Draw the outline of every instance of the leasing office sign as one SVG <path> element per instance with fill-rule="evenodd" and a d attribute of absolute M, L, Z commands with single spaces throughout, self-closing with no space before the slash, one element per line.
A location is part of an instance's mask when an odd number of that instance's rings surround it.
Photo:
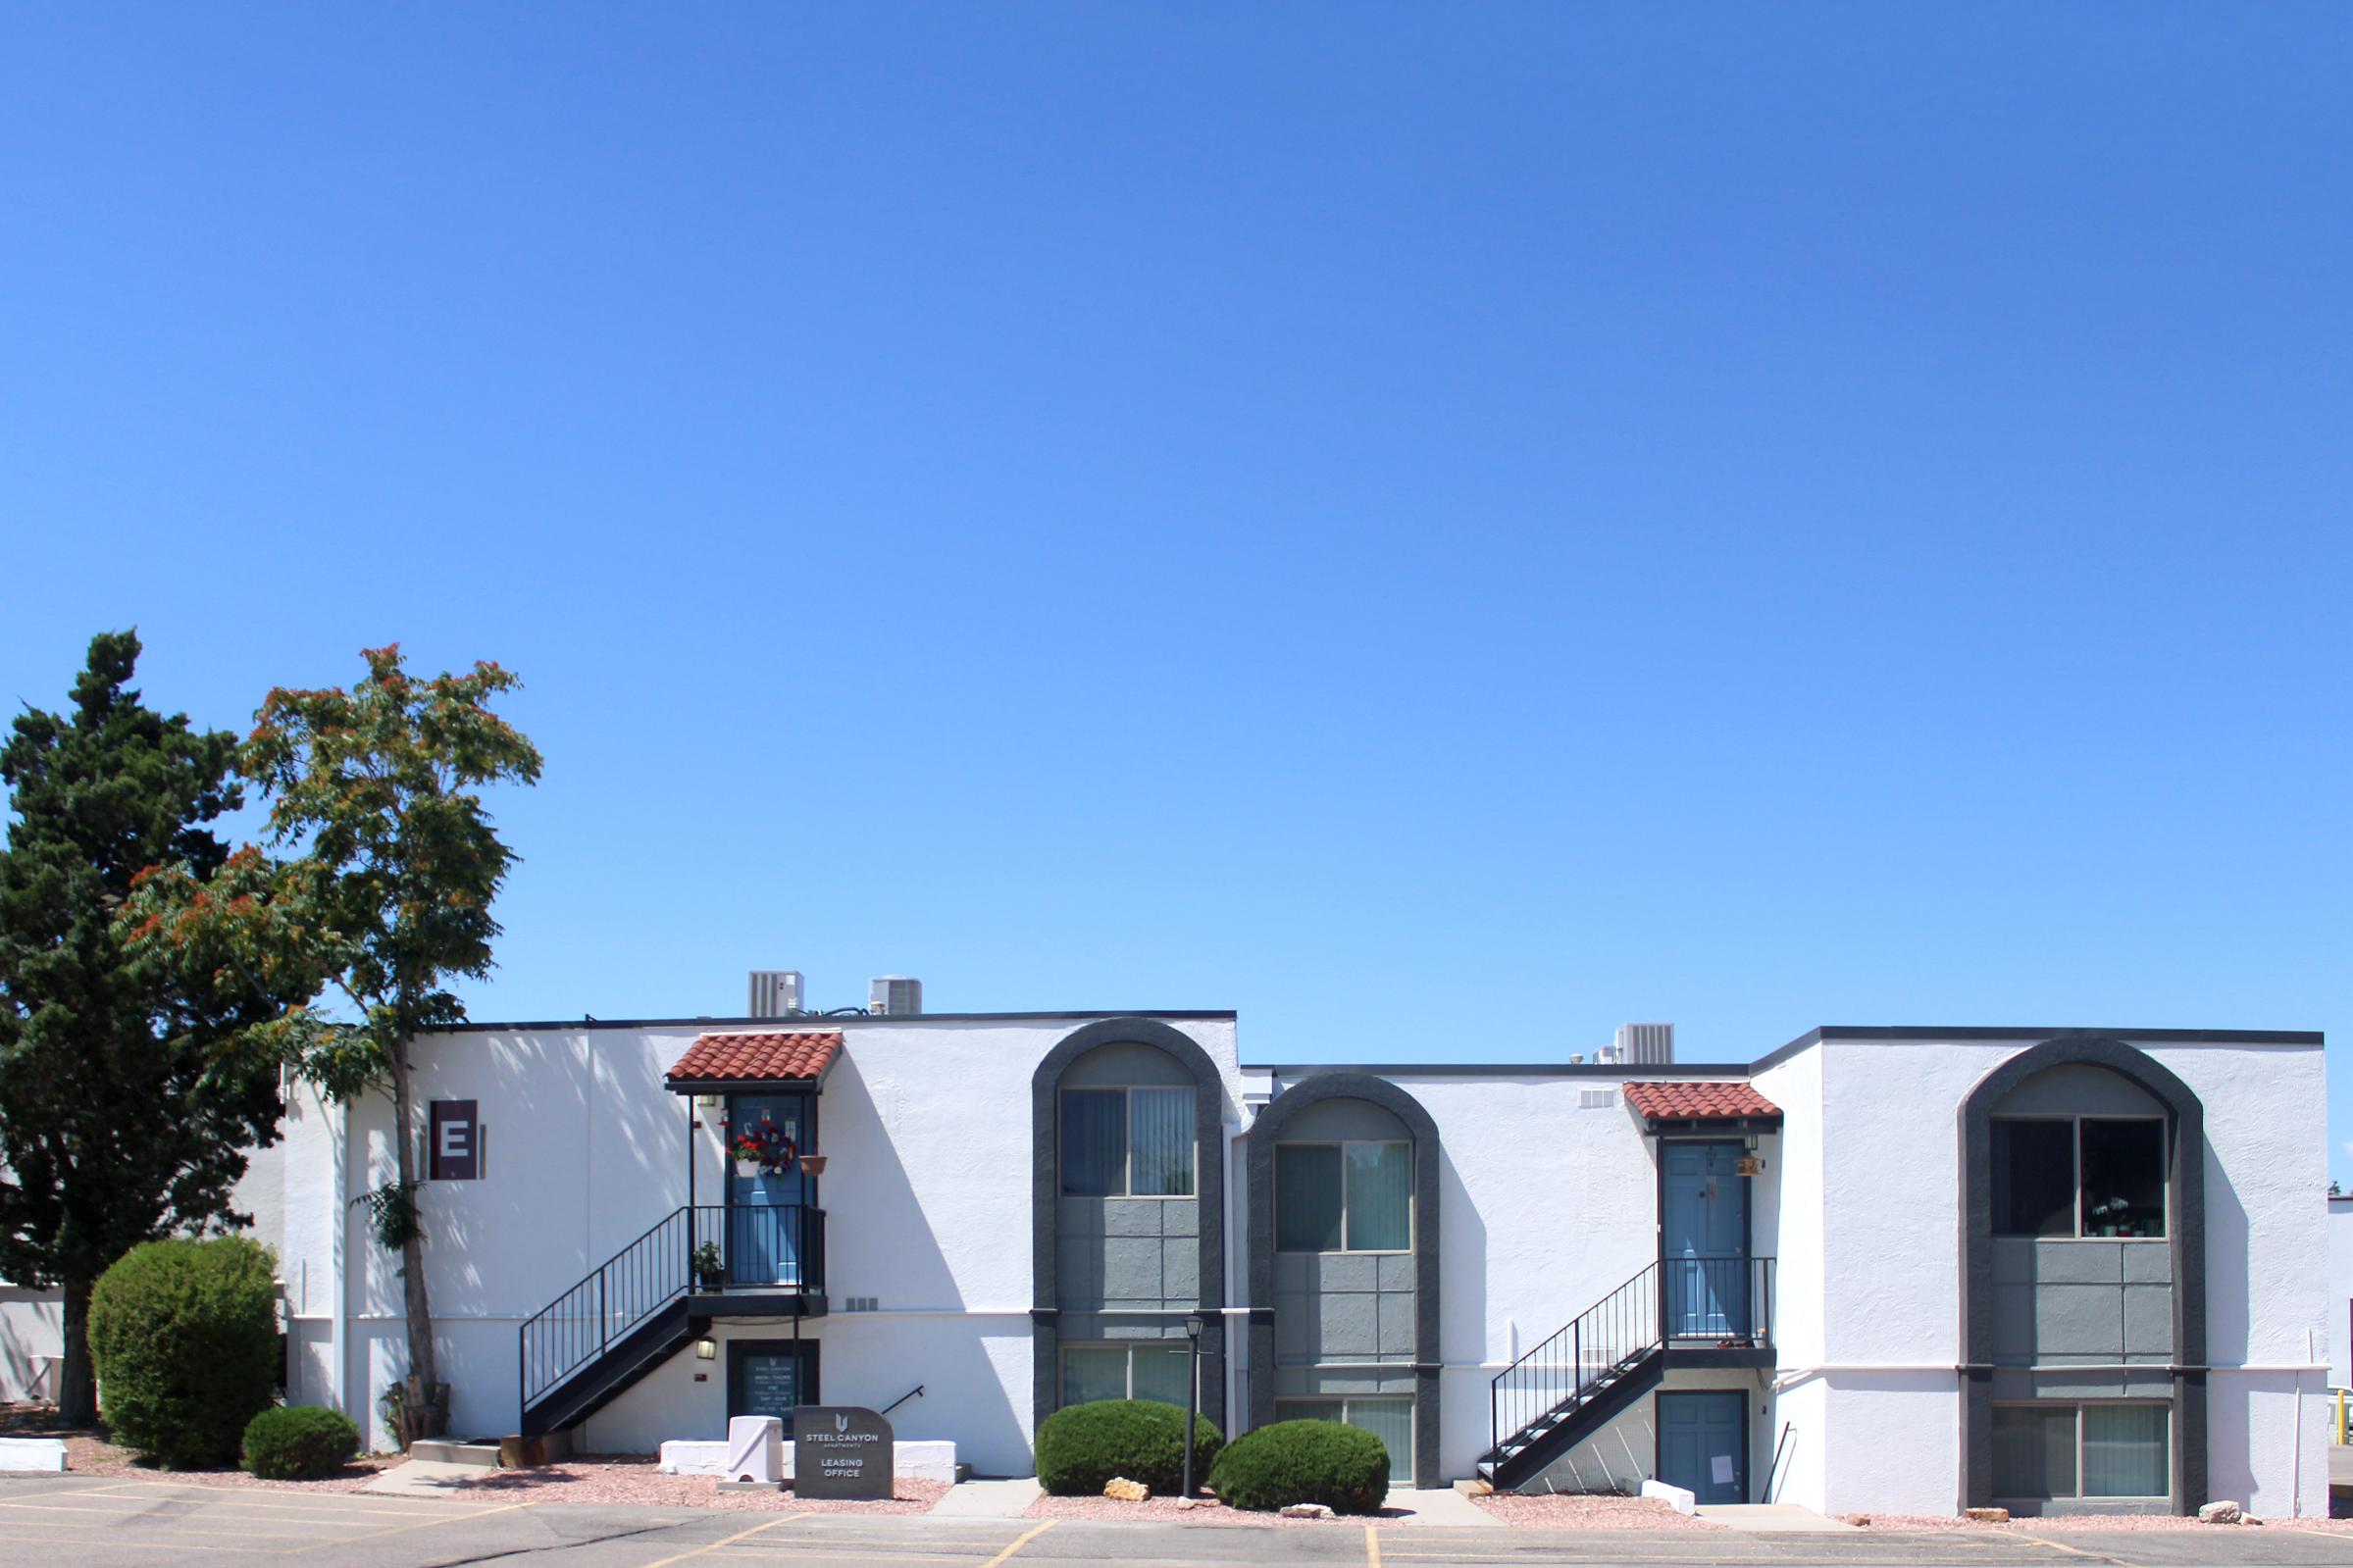
<path fill-rule="evenodd" d="M 793 1495 L 798 1498 L 889 1499 L 894 1495 L 895 1441 L 891 1424 L 878 1412 L 860 1407 L 800 1406 L 793 1411 Z"/>

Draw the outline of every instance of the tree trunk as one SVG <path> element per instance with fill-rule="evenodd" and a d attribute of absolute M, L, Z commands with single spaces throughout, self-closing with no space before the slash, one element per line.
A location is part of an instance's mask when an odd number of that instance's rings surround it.
<path fill-rule="evenodd" d="M 62 1281 L 62 1354 L 57 1386 L 61 1424 L 69 1428 L 93 1426 L 97 1415 L 95 1379 L 87 1344 L 88 1312 L 93 1284 L 92 1280 L 70 1273 Z"/>
<path fill-rule="evenodd" d="M 429 1399 L 438 1384 L 421 1227 L 413 1227 L 402 1248 L 402 1279 L 410 1377 L 419 1380 Z M 391 1053 L 396 1136 L 396 1178 L 404 1187 L 418 1179 L 415 1167 L 415 1137 L 408 1043 L 405 1039 L 398 1042 Z M 414 1414 L 412 1421 L 422 1419 L 421 1411 Z"/>

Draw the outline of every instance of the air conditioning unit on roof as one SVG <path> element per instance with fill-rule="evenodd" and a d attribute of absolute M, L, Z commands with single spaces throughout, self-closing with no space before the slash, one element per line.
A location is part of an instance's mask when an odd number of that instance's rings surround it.
<path fill-rule="evenodd" d="M 1619 1026 L 1615 1035 L 1615 1051 L 1618 1061 L 1637 1064 L 1667 1064 L 1673 1061 L 1674 1026 L 1670 1023 L 1627 1024 Z"/>
<path fill-rule="evenodd" d="M 753 1019 L 784 1019 L 803 1013 L 804 978 L 800 972 L 788 970 L 750 971 L 749 980 L 749 1004 L 746 1016 Z"/>
<path fill-rule="evenodd" d="M 923 1012 L 921 981 L 910 977 L 893 975 L 873 978 L 870 983 L 869 1013 L 887 1016 L 907 1016 Z"/>

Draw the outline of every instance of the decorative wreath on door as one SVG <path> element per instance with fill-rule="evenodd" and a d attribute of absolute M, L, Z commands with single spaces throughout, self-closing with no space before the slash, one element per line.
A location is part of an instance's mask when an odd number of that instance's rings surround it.
<path fill-rule="evenodd" d="M 782 1126 L 772 1123 L 761 1123 L 748 1126 L 737 1132 L 731 1140 L 731 1156 L 739 1166 L 756 1165 L 763 1174 L 784 1174 L 790 1170 L 797 1156 L 796 1147 Z"/>

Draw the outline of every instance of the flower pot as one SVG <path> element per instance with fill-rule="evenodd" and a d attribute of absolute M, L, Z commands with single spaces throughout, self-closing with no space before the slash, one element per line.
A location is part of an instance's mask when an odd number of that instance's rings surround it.
<path fill-rule="evenodd" d="M 734 1163 L 735 1172 L 739 1177 L 749 1178 L 761 1175 L 762 1163 L 755 1159 L 737 1159 Z"/>
<path fill-rule="evenodd" d="M 827 1156 L 820 1154 L 807 1154 L 799 1157 L 798 1164 L 803 1175 L 814 1177 L 822 1175 L 827 1165 Z"/>

